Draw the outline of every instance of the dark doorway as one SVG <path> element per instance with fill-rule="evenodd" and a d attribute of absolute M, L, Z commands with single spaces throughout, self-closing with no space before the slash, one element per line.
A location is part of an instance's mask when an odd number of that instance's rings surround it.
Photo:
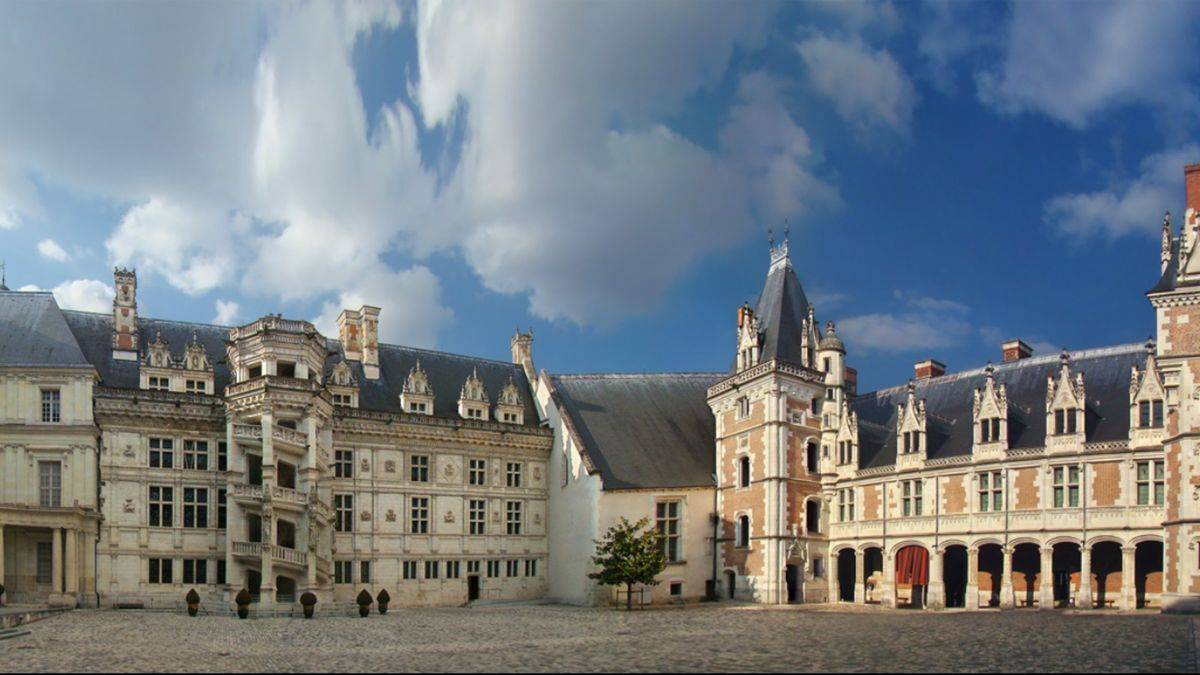
<path fill-rule="evenodd" d="M 815 474 L 819 472 L 819 456 L 817 443 L 809 442 L 806 447 L 806 467 L 809 474 Z"/>
<path fill-rule="evenodd" d="M 1037 604 L 1041 573 L 1041 561 L 1040 550 L 1037 544 L 1029 543 L 1023 543 L 1016 546 L 1013 554 L 1012 571 L 1013 577 L 1012 582 L 1015 595 L 1015 603 L 1017 607 L 1033 607 Z"/>
<path fill-rule="evenodd" d="M 966 606 L 966 599 L 968 572 L 968 554 L 965 546 L 957 545 L 948 546 L 944 554 L 943 565 L 943 579 L 945 587 L 946 601 L 946 608 L 962 608 Z"/>
<path fill-rule="evenodd" d="M 1054 601 L 1055 607 L 1068 607 L 1072 605 L 1072 588 L 1077 585 L 1081 562 L 1079 546 L 1073 543 L 1061 543 L 1053 545 L 1052 560 L 1052 572 Z"/>
<path fill-rule="evenodd" d="M 262 526 L 262 518 L 257 514 L 247 514 L 246 518 L 247 528 L 247 533 L 248 541 L 254 543 L 262 543 L 263 539 Z"/>
<path fill-rule="evenodd" d="M 1094 607 L 1098 609 L 1115 608 L 1120 595 L 1122 575 L 1126 572 L 1122 569 L 1123 558 L 1120 544 L 1110 541 L 1096 543 L 1092 549 L 1091 561 L 1093 580 L 1092 591 L 1095 595 L 1095 602 Z"/>
<path fill-rule="evenodd" d="M 294 524 L 280 518 L 277 522 L 277 534 L 275 543 L 283 548 L 295 549 L 296 528 Z"/>
<path fill-rule="evenodd" d="M 837 555 L 837 570 L 839 590 L 839 600 L 843 602 L 854 602 L 855 585 L 859 582 L 856 578 L 856 557 L 853 549 L 842 549 Z"/>
<path fill-rule="evenodd" d="M 295 602 L 296 596 L 296 585 L 295 580 L 284 576 L 279 576 L 276 580 L 276 601 L 282 603 L 288 603 Z"/>
<path fill-rule="evenodd" d="M 247 453 L 245 457 L 247 469 L 247 482 L 251 485 L 261 486 L 263 483 L 262 458 L 260 455 L 252 454 Z"/>
<path fill-rule="evenodd" d="M 978 588 L 980 592 L 989 592 L 988 599 L 986 606 L 991 607 L 998 607 L 1000 603 L 1000 591 L 1002 583 L 1003 565 L 1003 550 L 999 544 L 986 544 L 979 547 L 978 556 Z"/>
<path fill-rule="evenodd" d="M 1163 543 L 1156 541 L 1145 541 L 1136 545 L 1135 560 L 1135 575 L 1136 607 L 1140 609 L 1156 605 L 1152 598 L 1158 598 L 1162 591 L 1163 551 Z"/>
<path fill-rule="evenodd" d="M 821 509 L 820 502 L 811 499 L 806 502 L 806 526 L 808 534 L 820 534 Z"/>
<path fill-rule="evenodd" d="M 296 484 L 297 471 L 295 465 L 285 462 L 280 461 L 277 465 L 276 481 L 278 486 L 283 488 L 296 489 Z"/>
<path fill-rule="evenodd" d="M 467 577 L 468 593 L 468 602 L 472 602 L 478 600 L 480 596 L 480 580 L 478 575 L 471 575 Z"/>
<path fill-rule="evenodd" d="M 257 602 L 259 600 L 261 591 L 261 573 L 256 570 L 246 570 L 246 587 L 253 601 Z"/>
<path fill-rule="evenodd" d="M 880 603 L 879 587 L 882 581 L 883 573 L 883 557 L 881 548 L 873 547 L 864 550 L 864 578 L 858 581 L 864 584 L 865 602 L 870 603 Z"/>
<path fill-rule="evenodd" d="M 736 595 L 736 574 L 732 571 L 726 572 L 726 582 L 728 598 L 731 599 L 735 599 Z"/>
<path fill-rule="evenodd" d="M 799 596 L 799 580 L 798 567 L 794 565 L 787 565 L 785 569 L 785 578 L 787 594 L 787 603 L 793 603 L 798 602 Z"/>

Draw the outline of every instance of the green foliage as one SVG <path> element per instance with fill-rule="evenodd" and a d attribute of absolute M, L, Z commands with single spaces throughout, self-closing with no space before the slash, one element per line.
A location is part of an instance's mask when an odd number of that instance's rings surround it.
<path fill-rule="evenodd" d="M 369 592 L 365 589 L 360 591 L 357 597 L 357 604 L 361 606 L 369 606 L 374 602 Z"/>
<path fill-rule="evenodd" d="M 387 589 L 382 589 L 377 596 L 377 600 L 378 604 L 382 605 L 386 605 L 390 603 L 390 594 L 385 590 Z"/>
<path fill-rule="evenodd" d="M 199 604 L 200 600 L 200 596 L 193 587 L 186 595 L 185 598 L 187 605 L 194 605 Z"/>
<path fill-rule="evenodd" d="M 603 539 L 596 541 L 596 553 L 593 557 L 593 563 L 601 569 L 587 576 L 603 585 L 616 586 L 625 586 L 627 591 L 627 607 L 631 606 L 632 599 L 629 594 L 635 584 L 655 585 L 659 583 L 656 577 L 666 568 L 666 559 L 663 544 L 663 536 L 655 529 L 649 526 L 649 520 L 644 518 L 634 524 L 623 517 L 620 523 L 610 528 Z"/>
<path fill-rule="evenodd" d="M 300 598 L 300 602 L 302 606 L 311 606 L 317 604 L 317 597 L 311 592 L 304 592 Z"/>
<path fill-rule="evenodd" d="M 239 606 L 248 606 L 251 602 L 252 598 L 247 589 L 243 588 L 238 593 L 235 598 L 235 603 Z"/>

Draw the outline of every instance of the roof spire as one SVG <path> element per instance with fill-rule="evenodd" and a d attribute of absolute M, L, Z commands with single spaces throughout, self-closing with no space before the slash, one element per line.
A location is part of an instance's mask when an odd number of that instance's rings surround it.
<path fill-rule="evenodd" d="M 784 238 L 782 243 L 777 246 L 774 237 L 773 230 L 769 228 L 768 233 L 769 248 L 771 267 L 781 264 L 787 264 L 789 260 L 790 226 L 785 218 Z"/>
<path fill-rule="evenodd" d="M 0 291 L 7 291 L 9 290 L 6 284 L 6 261 L 0 259 Z"/>

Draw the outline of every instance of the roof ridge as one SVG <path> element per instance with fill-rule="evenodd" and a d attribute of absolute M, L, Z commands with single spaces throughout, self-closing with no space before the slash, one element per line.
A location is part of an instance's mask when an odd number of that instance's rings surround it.
<path fill-rule="evenodd" d="M 1146 350 L 1144 341 L 1084 349 L 1067 352 L 1072 361 L 1089 359 Z M 1005 363 L 992 364 L 997 374 L 1021 368 L 1038 366 L 1056 362 L 1060 359 L 1061 354 L 1048 354 Z M 918 384 L 951 382 L 984 374 L 987 366 L 984 366 L 918 381 Z M 857 395 L 856 399 L 873 397 L 877 398 L 904 390 L 908 384 L 902 384 Z"/>
<path fill-rule="evenodd" d="M 572 373 L 550 374 L 551 378 L 568 379 L 620 379 L 655 376 L 694 377 L 722 377 L 727 376 L 728 372 L 718 371 L 689 371 L 677 372 L 664 371 L 660 372 L 619 372 L 597 373 Z"/>

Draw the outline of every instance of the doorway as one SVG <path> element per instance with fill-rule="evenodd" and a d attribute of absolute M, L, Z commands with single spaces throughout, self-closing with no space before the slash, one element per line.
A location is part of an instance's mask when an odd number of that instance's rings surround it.
<path fill-rule="evenodd" d="M 468 602 L 472 602 L 478 600 L 480 596 L 480 579 L 478 575 L 471 575 L 467 577 L 468 595 Z"/>
<path fill-rule="evenodd" d="M 736 574 L 732 571 L 728 571 L 726 574 L 726 583 L 728 598 L 731 599 L 735 599 L 736 595 Z"/>
<path fill-rule="evenodd" d="M 839 601 L 850 603 L 854 602 L 855 586 L 858 582 L 856 578 L 856 557 L 853 549 L 843 549 L 837 553 L 837 573 L 838 577 Z"/>
<path fill-rule="evenodd" d="M 795 565 L 788 564 L 785 569 L 785 578 L 788 603 L 796 603 L 799 599 L 799 568 Z"/>

